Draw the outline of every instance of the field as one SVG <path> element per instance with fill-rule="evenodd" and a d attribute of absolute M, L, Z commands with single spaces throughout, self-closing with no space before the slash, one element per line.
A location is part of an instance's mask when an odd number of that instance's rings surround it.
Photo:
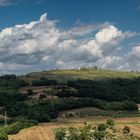
<path fill-rule="evenodd" d="M 140 117 L 140 111 L 107 111 L 94 107 L 90 107 L 86 108 L 76 109 L 64 111 L 60 113 L 60 117 L 62 118 L 66 118 L 64 117 L 71 115 L 75 117 L 80 117 L 84 118 L 82 117 L 95 116 L 93 117 L 100 116 L 108 117 L 111 118 L 109 117 L 114 118 L 127 118 Z"/>
<path fill-rule="evenodd" d="M 83 118 L 67 119 L 58 119 L 57 122 L 46 123 L 40 124 L 37 126 L 19 131 L 21 132 L 15 135 L 9 136 L 9 140 L 54 140 L 54 135 L 52 130 L 55 128 L 62 127 L 78 127 L 83 126 L 83 123 L 86 122 L 93 124 L 96 124 L 104 122 L 108 119 L 105 117 L 85 117 L 87 118 Z M 125 124 L 131 128 L 131 132 L 138 136 L 140 136 L 140 118 L 115 118 L 114 121 L 116 122 L 116 126 L 119 131 L 121 131 Z"/>
<path fill-rule="evenodd" d="M 34 79 L 37 79 L 41 77 L 46 77 L 50 79 L 55 79 L 60 82 L 65 82 L 69 80 L 80 79 L 89 79 L 93 80 L 97 79 L 114 78 L 127 78 L 140 77 L 140 72 L 135 72 L 131 71 L 133 72 L 119 71 L 108 70 L 96 69 L 98 70 L 92 69 L 82 69 L 80 70 L 56 70 L 46 71 L 30 73 L 26 75 L 20 76 L 19 78 L 23 79 L 29 82 L 30 82 Z"/>

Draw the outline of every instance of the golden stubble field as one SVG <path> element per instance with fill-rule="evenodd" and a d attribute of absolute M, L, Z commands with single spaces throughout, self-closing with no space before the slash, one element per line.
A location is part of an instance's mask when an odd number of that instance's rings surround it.
<path fill-rule="evenodd" d="M 82 118 L 64 119 L 59 119 L 55 122 L 46 123 L 40 124 L 31 128 L 25 129 L 21 131 L 17 134 L 15 135 L 9 136 L 9 140 L 54 140 L 54 136 L 53 131 L 54 128 L 63 127 L 78 127 L 83 126 L 83 123 L 86 122 L 93 124 L 96 124 L 104 122 L 108 119 L 104 117 L 88 117 L 86 118 Z M 113 120 L 117 123 L 116 125 L 117 129 L 121 131 L 124 126 L 126 125 L 130 127 L 131 128 L 131 132 L 138 136 L 140 136 L 140 118 L 118 118 Z"/>

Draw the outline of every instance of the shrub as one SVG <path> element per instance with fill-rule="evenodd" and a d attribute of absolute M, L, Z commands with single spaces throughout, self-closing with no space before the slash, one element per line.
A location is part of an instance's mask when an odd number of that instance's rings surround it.
<path fill-rule="evenodd" d="M 123 133 L 126 134 L 130 133 L 130 128 L 127 126 L 126 125 L 123 129 Z"/>
<path fill-rule="evenodd" d="M 54 130 L 55 136 L 55 140 L 65 140 L 66 132 L 66 128 L 57 128 L 55 129 Z"/>
<path fill-rule="evenodd" d="M 21 123 L 19 122 L 15 122 L 17 123 L 14 123 L 11 125 L 7 127 L 7 134 L 9 134 L 9 135 L 18 133 L 23 127 Z"/>
<path fill-rule="evenodd" d="M 87 125 L 83 125 L 85 126 L 79 129 L 81 130 L 79 130 L 80 134 L 79 136 L 80 140 L 87 140 L 93 136 L 93 132 L 90 130 L 92 130 L 92 126 L 89 124 L 85 124 Z"/>
<path fill-rule="evenodd" d="M 69 136 L 67 136 L 68 140 L 79 140 L 78 129 L 76 128 L 70 127 L 69 129 L 68 127 L 68 132 L 70 133 L 66 134 Z"/>
<path fill-rule="evenodd" d="M 5 133 L 1 133 L 0 131 L 0 140 L 8 140 L 8 135 Z"/>
<path fill-rule="evenodd" d="M 15 134 L 17 133 L 22 129 L 30 127 L 34 125 L 37 125 L 39 123 L 37 121 L 33 120 L 27 120 L 23 118 L 19 118 L 15 121 L 17 122 L 15 122 L 10 125 L 9 126 L 0 128 L 0 140 L 8 140 L 8 135 Z"/>
<path fill-rule="evenodd" d="M 99 124 L 98 127 L 98 131 L 105 131 L 107 127 L 107 125 L 105 124 Z"/>
<path fill-rule="evenodd" d="M 28 119 L 21 116 L 17 118 L 16 121 L 16 122 L 20 122 L 21 123 L 23 128 L 31 127 L 31 126 L 39 124 L 38 123 L 38 121 L 36 120 L 32 120 L 34 119 L 26 120 Z"/>
<path fill-rule="evenodd" d="M 116 133 L 117 131 L 115 127 L 113 127 L 111 128 L 113 133 Z"/>
<path fill-rule="evenodd" d="M 27 120 L 23 118 L 18 119 L 16 122 L 15 122 L 9 126 L 6 127 L 6 133 L 9 134 L 16 134 L 17 133 L 22 129 L 30 127 L 34 125 L 37 125 L 39 123 L 37 121 L 33 120 Z"/>
<path fill-rule="evenodd" d="M 98 131 L 96 132 L 95 132 L 94 136 L 96 140 L 103 140 L 104 136 L 105 138 L 105 133 L 102 131 Z"/>
<path fill-rule="evenodd" d="M 112 119 L 108 119 L 107 121 L 107 125 L 110 127 L 113 127 L 115 124 L 113 120 Z"/>
<path fill-rule="evenodd" d="M 6 128 L 4 127 L 2 128 L 0 128 L 0 140 L 8 140 L 8 136 L 6 130 Z"/>

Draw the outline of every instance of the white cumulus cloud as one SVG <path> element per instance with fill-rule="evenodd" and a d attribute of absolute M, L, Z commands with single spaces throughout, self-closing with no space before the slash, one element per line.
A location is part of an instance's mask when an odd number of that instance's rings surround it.
<path fill-rule="evenodd" d="M 121 49 L 119 45 L 122 40 L 135 36 L 138 33 L 128 31 L 124 32 L 119 29 L 113 25 L 107 22 L 99 24 L 88 24 L 90 25 L 84 24 L 68 29 L 62 29 L 58 28 L 57 24 L 57 20 L 49 20 L 47 17 L 47 12 L 40 17 L 39 21 L 33 21 L 27 24 L 20 25 L 16 25 L 13 27 L 3 29 L 0 33 L 0 74 L 9 73 L 17 73 L 17 74 L 30 72 L 33 71 L 44 70 L 58 68 L 76 68 L 81 67 L 92 66 L 96 65 L 100 67 L 107 68 L 119 69 L 123 69 L 122 65 L 123 65 L 124 61 L 128 63 L 128 60 L 133 57 L 138 55 L 140 49 L 137 47 L 133 48 L 133 50 L 127 54 L 125 58 L 119 55 Z"/>

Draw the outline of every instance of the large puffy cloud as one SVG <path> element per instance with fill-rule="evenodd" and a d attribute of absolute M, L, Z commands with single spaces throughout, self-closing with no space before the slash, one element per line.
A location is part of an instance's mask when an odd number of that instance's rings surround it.
<path fill-rule="evenodd" d="M 136 46 L 134 46 L 129 53 L 125 56 L 124 61 L 124 65 L 121 67 L 124 69 L 134 70 L 138 70 L 139 72 L 140 68 L 140 45 Z"/>
<path fill-rule="evenodd" d="M 58 68 L 72 68 L 85 67 L 89 66 L 90 67 L 96 65 L 100 67 L 107 68 L 114 68 L 123 69 L 121 62 L 128 61 L 132 55 L 137 56 L 139 48 L 133 48 L 132 52 L 127 56 L 123 59 L 119 54 L 121 50 L 119 46 L 118 48 L 120 42 L 125 39 L 136 35 L 136 32 L 132 33 L 128 31 L 124 32 L 107 22 L 100 24 L 91 24 L 87 25 L 83 24 L 79 26 L 74 27 L 70 29 L 59 29 L 57 26 L 57 20 L 49 20 L 47 17 L 47 12 L 40 17 L 39 21 L 34 21 L 27 24 L 20 25 L 16 25 L 13 27 L 3 29 L 0 33 L 0 70 L 1 74 L 6 73 L 17 73 L 17 74 L 30 72 L 33 71 L 44 70 Z"/>

